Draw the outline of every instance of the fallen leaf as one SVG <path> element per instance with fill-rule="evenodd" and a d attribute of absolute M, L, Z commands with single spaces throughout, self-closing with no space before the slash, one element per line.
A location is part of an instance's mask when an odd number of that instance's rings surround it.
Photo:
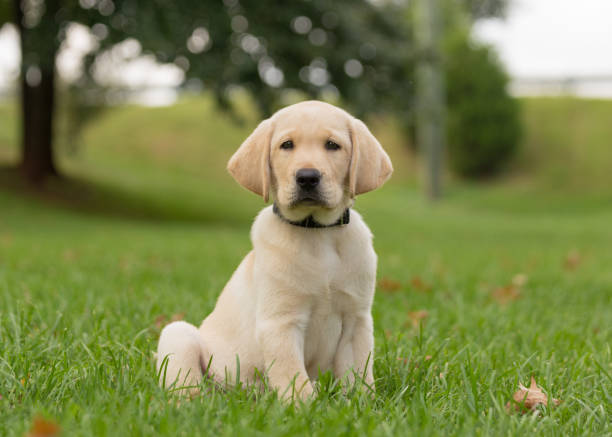
<path fill-rule="evenodd" d="M 1 234 L 0 235 L 0 245 L 7 247 L 11 246 L 13 242 L 13 237 L 11 234 L 7 233 L 3 233 Z"/>
<path fill-rule="evenodd" d="M 497 288 L 493 291 L 492 296 L 498 303 L 502 304 L 506 304 L 512 301 L 514 301 L 521 297 L 521 292 L 520 287 L 512 284 L 506 286 Z"/>
<path fill-rule="evenodd" d="M 171 316 L 169 320 L 165 314 L 161 314 L 156 317 L 154 321 L 154 324 L 157 329 L 160 330 L 168 323 L 183 320 L 185 316 L 185 312 L 179 312 L 181 313 L 176 313 Z"/>
<path fill-rule="evenodd" d="M 512 284 L 517 287 L 523 287 L 528 281 L 528 276 L 523 273 L 519 273 L 514 276 L 512 280 Z"/>
<path fill-rule="evenodd" d="M 43 418 L 40 415 L 34 418 L 31 428 L 29 432 L 28 431 L 27 437 L 51 437 L 58 436 L 60 432 L 60 428 L 58 424 Z"/>
<path fill-rule="evenodd" d="M 426 319 L 429 315 L 428 311 L 424 310 L 420 310 L 416 311 L 407 313 L 410 320 L 411 324 L 413 328 L 418 328 L 420 323 Z"/>
<path fill-rule="evenodd" d="M 431 286 L 430 286 L 423 281 L 419 276 L 416 276 L 411 279 L 410 283 L 412 287 L 413 288 L 418 291 L 427 292 L 431 291 Z"/>
<path fill-rule="evenodd" d="M 181 313 L 177 313 L 173 314 L 170 320 L 171 320 L 171 322 L 183 320 L 185 316 L 185 313 L 183 312 L 179 312 Z"/>
<path fill-rule="evenodd" d="M 74 250 L 70 249 L 67 249 L 63 251 L 62 256 L 64 260 L 69 262 L 73 261 L 76 257 L 76 254 Z"/>
<path fill-rule="evenodd" d="M 575 249 L 572 250 L 567 253 L 564 263 L 564 269 L 569 271 L 573 271 L 574 270 L 578 267 L 582 260 L 582 257 L 579 251 Z"/>
<path fill-rule="evenodd" d="M 378 283 L 378 287 L 383 291 L 390 292 L 394 292 L 398 290 L 402 287 L 402 284 L 398 281 L 391 279 L 387 277 L 384 277 L 380 279 Z"/>
<path fill-rule="evenodd" d="M 154 323 L 155 327 L 159 330 L 164 326 L 165 326 L 168 320 L 167 316 L 164 314 L 160 314 L 155 318 Z"/>
<path fill-rule="evenodd" d="M 508 412 L 516 411 L 523 413 L 535 410 L 539 404 L 546 406 L 548 405 L 548 397 L 537 385 L 535 378 L 532 375 L 529 389 L 519 383 L 519 390 L 514 393 L 512 400 L 505 405 Z M 560 405 L 560 400 L 552 398 L 554 405 Z"/>

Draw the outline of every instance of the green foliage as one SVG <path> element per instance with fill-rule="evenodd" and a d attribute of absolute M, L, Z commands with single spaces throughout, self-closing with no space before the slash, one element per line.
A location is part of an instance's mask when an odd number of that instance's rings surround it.
<path fill-rule="evenodd" d="M 472 19 L 476 19 L 488 17 L 504 17 L 508 8 L 510 0 L 458 0 L 461 5 L 471 17 Z M 453 1 L 458 1 L 456 0 L 450 0 Z"/>
<path fill-rule="evenodd" d="M 447 135 L 448 153 L 451 168 L 458 174 L 465 177 L 472 178 L 494 174 L 513 156 L 517 149 L 521 133 L 518 102 L 507 94 L 508 79 L 499 62 L 490 48 L 478 45 L 463 37 L 454 39 L 449 43 L 445 68 L 448 105 Z"/>
<path fill-rule="evenodd" d="M 13 20 L 12 10 L 10 6 L 10 0 L 0 0 L 0 27 L 1 29 L 3 25 L 8 22 L 12 22 Z"/>
<path fill-rule="evenodd" d="M 69 23 L 79 23 L 92 29 L 97 38 L 97 47 L 88 55 L 84 72 L 90 79 L 96 60 L 122 41 L 132 37 L 140 43 L 141 54 L 152 55 L 161 63 L 176 63 L 185 73 L 185 80 L 193 79 L 214 93 L 222 109 L 230 106 L 229 92 L 238 85 L 255 94 L 262 113 L 269 114 L 279 104 L 286 90 L 299 90 L 313 97 L 339 94 L 358 113 L 371 112 L 410 87 L 402 79 L 410 67 L 408 50 L 397 50 L 400 45 L 409 46 L 411 36 L 400 7 L 392 4 L 376 5 L 366 0 L 326 0 L 285 2 L 279 8 L 279 3 L 271 0 L 249 1 L 186 0 L 166 6 L 152 0 L 61 2 L 49 0 L 56 9 L 44 8 L 41 19 L 30 13 L 32 22 L 21 29 L 27 37 L 24 60 L 30 64 L 47 62 L 54 56 L 56 44 L 64 40 Z M 81 85 L 92 85 L 84 77 Z"/>

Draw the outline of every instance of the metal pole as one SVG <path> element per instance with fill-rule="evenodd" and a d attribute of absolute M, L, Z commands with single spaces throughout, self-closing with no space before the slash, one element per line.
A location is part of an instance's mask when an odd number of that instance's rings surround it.
<path fill-rule="evenodd" d="M 416 76 L 417 92 L 417 140 L 419 149 L 426 162 L 425 180 L 426 192 L 429 198 L 433 200 L 438 199 L 441 195 L 442 158 L 445 141 L 445 97 L 440 48 L 440 9 L 438 0 L 416 0 L 414 8 L 415 35 L 420 54 L 417 64 Z"/>

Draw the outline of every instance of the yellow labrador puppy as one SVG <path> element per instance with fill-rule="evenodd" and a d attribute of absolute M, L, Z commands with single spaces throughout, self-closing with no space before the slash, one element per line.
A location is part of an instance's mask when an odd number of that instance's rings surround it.
<path fill-rule="evenodd" d="M 389 157 L 364 123 L 335 106 L 317 101 L 307 101 L 284 108 L 260 124 L 230 159 L 227 169 L 241 185 L 274 203 L 259 213 L 251 229 L 253 249 L 243 260 L 223 290 L 212 313 L 205 319 L 199 329 L 185 322 L 174 322 L 163 328 L 159 342 L 157 358 L 163 384 L 195 386 L 205 375 L 219 381 L 236 382 L 236 376 L 246 382 L 255 382 L 260 375 L 266 374 L 270 385 L 279 390 L 284 397 L 306 397 L 313 392 L 312 380 L 321 372 L 332 371 L 335 376 L 353 381 L 354 375 L 364 375 L 366 383 L 373 388 L 373 327 L 371 308 L 374 294 L 377 258 L 373 249 L 371 233 L 359 214 L 351 209 L 355 196 L 376 189 L 391 176 L 392 167 Z"/>

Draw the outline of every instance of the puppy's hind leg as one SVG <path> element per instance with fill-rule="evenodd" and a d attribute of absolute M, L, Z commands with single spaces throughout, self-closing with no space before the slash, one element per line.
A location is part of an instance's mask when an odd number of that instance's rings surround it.
<path fill-rule="evenodd" d="M 157 371 L 159 375 L 160 384 L 166 388 L 178 389 L 183 387 L 192 394 L 198 394 L 198 386 L 202 380 L 203 370 L 208 364 L 209 353 L 203 340 L 197 328 L 189 323 L 178 321 L 169 324 L 162 330 L 158 344 L 157 357 Z"/>

